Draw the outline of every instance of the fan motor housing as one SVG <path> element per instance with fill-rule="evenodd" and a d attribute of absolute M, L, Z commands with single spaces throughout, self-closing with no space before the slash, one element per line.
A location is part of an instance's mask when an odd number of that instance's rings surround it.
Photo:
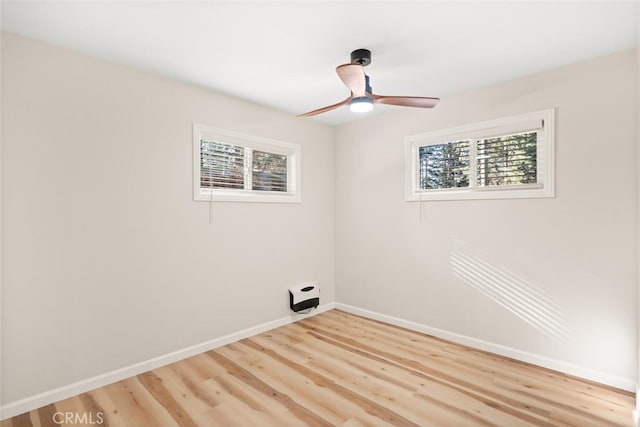
<path fill-rule="evenodd" d="M 366 49 L 358 49 L 351 52 L 351 56 L 350 56 L 352 64 L 359 64 L 363 66 L 368 66 L 371 62 L 371 54 L 370 50 Z"/>

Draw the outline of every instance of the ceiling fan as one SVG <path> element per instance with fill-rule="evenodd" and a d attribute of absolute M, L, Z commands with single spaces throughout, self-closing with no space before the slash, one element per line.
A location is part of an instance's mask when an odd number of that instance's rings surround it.
<path fill-rule="evenodd" d="M 297 117 L 305 117 L 317 115 L 340 107 L 345 105 L 349 105 L 350 110 L 356 112 L 364 112 L 372 110 L 375 103 L 422 108 L 432 108 L 437 105 L 439 98 L 429 97 L 405 96 L 386 96 L 374 94 L 369 82 L 369 76 L 365 74 L 364 67 L 371 63 L 371 52 L 366 49 L 358 49 L 351 52 L 351 63 L 347 64 L 339 65 L 336 69 L 338 76 L 351 92 L 350 96 L 338 103 L 301 114 Z"/>

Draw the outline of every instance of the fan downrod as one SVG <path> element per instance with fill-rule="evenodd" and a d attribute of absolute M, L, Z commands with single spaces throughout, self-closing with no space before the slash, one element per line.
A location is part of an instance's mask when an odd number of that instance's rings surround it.
<path fill-rule="evenodd" d="M 366 49 L 358 49 L 353 51 L 352 51 L 350 56 L 352 64 L 359 64 L 363 66 L 368 66 L 371 62 L 371 54 L 370 50 Z"/>

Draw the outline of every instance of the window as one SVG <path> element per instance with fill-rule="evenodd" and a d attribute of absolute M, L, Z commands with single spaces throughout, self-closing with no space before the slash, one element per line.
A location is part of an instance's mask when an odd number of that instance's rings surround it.
<path fill-rule="evenodd" d="M 461 199 L 485 199 L 508 198 L 554 197 L 554 170 L 553 159 L 554 149 L 553 126 L 554 110 L 537 112 L 407 137 L 405 141 L 406 161 L 406 192 L 405 197 L 406 201 Z"/>
<path fill-rule="evenodd" d="M 194 123 L 194 199 L 205 201 L 296 202 L 300 202 L 300 145 L 281 142 L 214 128 Z"/>

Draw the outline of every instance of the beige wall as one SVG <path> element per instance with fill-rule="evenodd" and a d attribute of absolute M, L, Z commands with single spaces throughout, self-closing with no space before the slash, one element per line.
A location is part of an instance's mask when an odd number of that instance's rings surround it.
<path fill-rule="evenodd" d="M 326 126 L 145 73 L 4 33 L 2 39 L 2 390 L 5 404 L 289 315 L 287 288 L 313 279 L 321 286 L 323 303 L 334 301 L 334 160 L 333 130 Z M 214 223 L 209 225 L 209 204 L 192 200 L 192 122 L 205 124 L 302 145 L 302 204 L 219 203 L 214 206 Z"/>
<path fill-rule="evenodd" d="M 637 235 L 635 129 L 637 114 L 635 110 L 636 82 L 635 51 L 628 51 L 446 98 L 433 110 L 399 110 L 341 126 L 336 132 L 336 273 L 337 301 L 420 324 L 485 343 L 489 348 L 519 355 L 584 374 L 592 378 L 633 389 L 636 378 L 636 310 L 636 239 Z M 423 202 L 420 221 L 418 203 L 403 201 L 403 138 L 409 135 L 549 108 L 556 108 L 556 198 L 536 199 Z M 484 283 L 470 282 L 455 274 L 453 263 L 462 256 L 470 260 L 469 272 Z"/>

